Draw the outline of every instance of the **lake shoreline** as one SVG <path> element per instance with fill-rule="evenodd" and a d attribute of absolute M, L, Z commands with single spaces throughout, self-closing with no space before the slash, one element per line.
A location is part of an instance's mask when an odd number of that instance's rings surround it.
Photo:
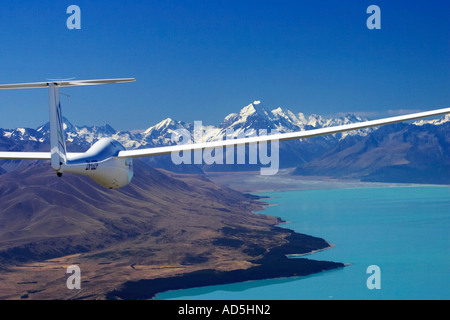
<path fill-rule="evenodd" d="M 241 269 L 230 271 L 219 271 L 212 269 L 202 270 L 173 277 L 152 279 L 144 279 L 136 281 L 131 281 L 124 283 L 122 287 L 109 292 L 106 296 L 107 299 L 114 300 L 135 300 L 154 299 L 158 293 L 176 290 L 235 283 L 240 282 L 293 277 L 301 277 L 319 273 L 325 271 L 346 267 L 345 263 L 326 261 L 320 261 L 303 258 L 290 259 L 287 255 L 296 254 L 307 254 L 319 250 L 324 250 L 330 247 L 329 243 L 320 238 L 298 233 L 292 230 L 275 226 L 273 231 L 277 232 L 290 233 L 286 238 L 287 243 L 278 247 L 273 248 L 258 260 L 250 261 L 255 265 L 247 269 Z M 318 247 L 305 249 L 305 242 Z"/>

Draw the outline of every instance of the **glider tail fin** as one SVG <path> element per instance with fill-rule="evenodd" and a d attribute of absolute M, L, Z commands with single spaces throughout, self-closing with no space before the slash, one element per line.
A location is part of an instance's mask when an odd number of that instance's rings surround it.
<path fill-rule="evenodd" d="M 84 80 L 75 80 L 71 79 L 61 80 L 52 80 L 45 82 L 24 83 L 12 84 L 0 84 L 0 89 L 14 89 L 49 88 L 50 129 L 51 159 L 51 165 L 53 169 L 57 171 L 58 175 L 62 175 L 62 166 L 67 162 L 65 136 L 60 101 L 59 88 L 64 87 L 96 85 L 131 82 L 136 80 L 133 78 L 119 78 L 117 79 L 106 79 Z"/>
<path fill-rule="evenodd" d="M 66 163 L 66 149 L 65 136 L 61 108 L 60 100 L 59 89 L 58 85 L 54 83 L 49 83 L 49 100 L 50 122 L 50 133 L 51 155 L 51 164 L 52 168 L 58 172 L 60 171 L 62 166 Z"/>

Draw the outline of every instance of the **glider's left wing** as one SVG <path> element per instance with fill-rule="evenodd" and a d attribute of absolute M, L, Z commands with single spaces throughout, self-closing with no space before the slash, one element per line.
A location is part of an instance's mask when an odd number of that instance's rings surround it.
<path fill-rule="evenodd" d="M 49 152 L 0 152 L 0 159 L 22 160 L 51 160 L 51 153 Z M 68 158 L 82 154 L 83 153 L 68 153 Z"/>
<path fill-rule="evenodd" d="M 0 159 L 10 159 L 37 160 L 50 160 L 51 158 L 51 153 L 49 152 L 0 152 Z"/>
<path fill-rule="evenodd" d="M 426 117 L 435 116 L 450 113 L 450 108 L 435 110 L 405 115 L 381 119 L 355 123 L 339 126 L 323 128 L 311 130 L 260 136 L 244 138 L 215 141 L 203 143 L 178 145 L 162 147 L 122 151 L 118 155 L 119 158 L 129 158 L 159 155 L 166 154 L 173 152 L 192 151 L 213 148 L 242 145 L 264 142 L 301 139 L 324 135 L 337 133 L 347 131 L 373 127 L 405 121 L 418 119 Z"/>

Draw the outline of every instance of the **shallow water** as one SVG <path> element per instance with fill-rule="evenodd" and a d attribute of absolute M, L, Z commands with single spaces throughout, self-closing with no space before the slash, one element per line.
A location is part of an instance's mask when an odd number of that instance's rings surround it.
<path fill-rule="evenodd" d="M 283 300 L 302 299 L 450 299 L 450 269 L 450 188 L 436 186 L 414 187 L 339 189 L 293 191 L 262 193 L 258 195 L 271 197 L 267 201 L 277 205 L 268 207 L 261 213 L 277 216 L 290 222 L 280 225 L 298 232 L 320 237 L 335 245 L 334 248 L 306 256 L 316 260 L 326 260 L 349 263 L 348 267 L 305 277 L 282 279 L 272 279 L 175 291 L 159 294 L 157 299 L 256 299 Z M 368 289 L 367 280 L 372 274 L 367 272 L 367 268 L 373 264 L 379 267 L 379 279 L 380 289 Z"/>

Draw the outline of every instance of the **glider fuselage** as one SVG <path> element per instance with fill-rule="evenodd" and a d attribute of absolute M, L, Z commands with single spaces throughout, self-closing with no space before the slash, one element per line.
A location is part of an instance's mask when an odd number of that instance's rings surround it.
<path fill-rule="evenodd" d="M 58 172 L 61 175 L 66 172 L 87 176 L 103 187 L 111 189 L 115 189 L 123 187 L 129 184 L 133 176 L 133 164 L 131 158 L 116 158 L 120 151 L 126 150 L 124 146 L 117 141 L 111 138 L 103 138 L 98 141 L 88 150 L 84 153 L 68 159 Z"/>

